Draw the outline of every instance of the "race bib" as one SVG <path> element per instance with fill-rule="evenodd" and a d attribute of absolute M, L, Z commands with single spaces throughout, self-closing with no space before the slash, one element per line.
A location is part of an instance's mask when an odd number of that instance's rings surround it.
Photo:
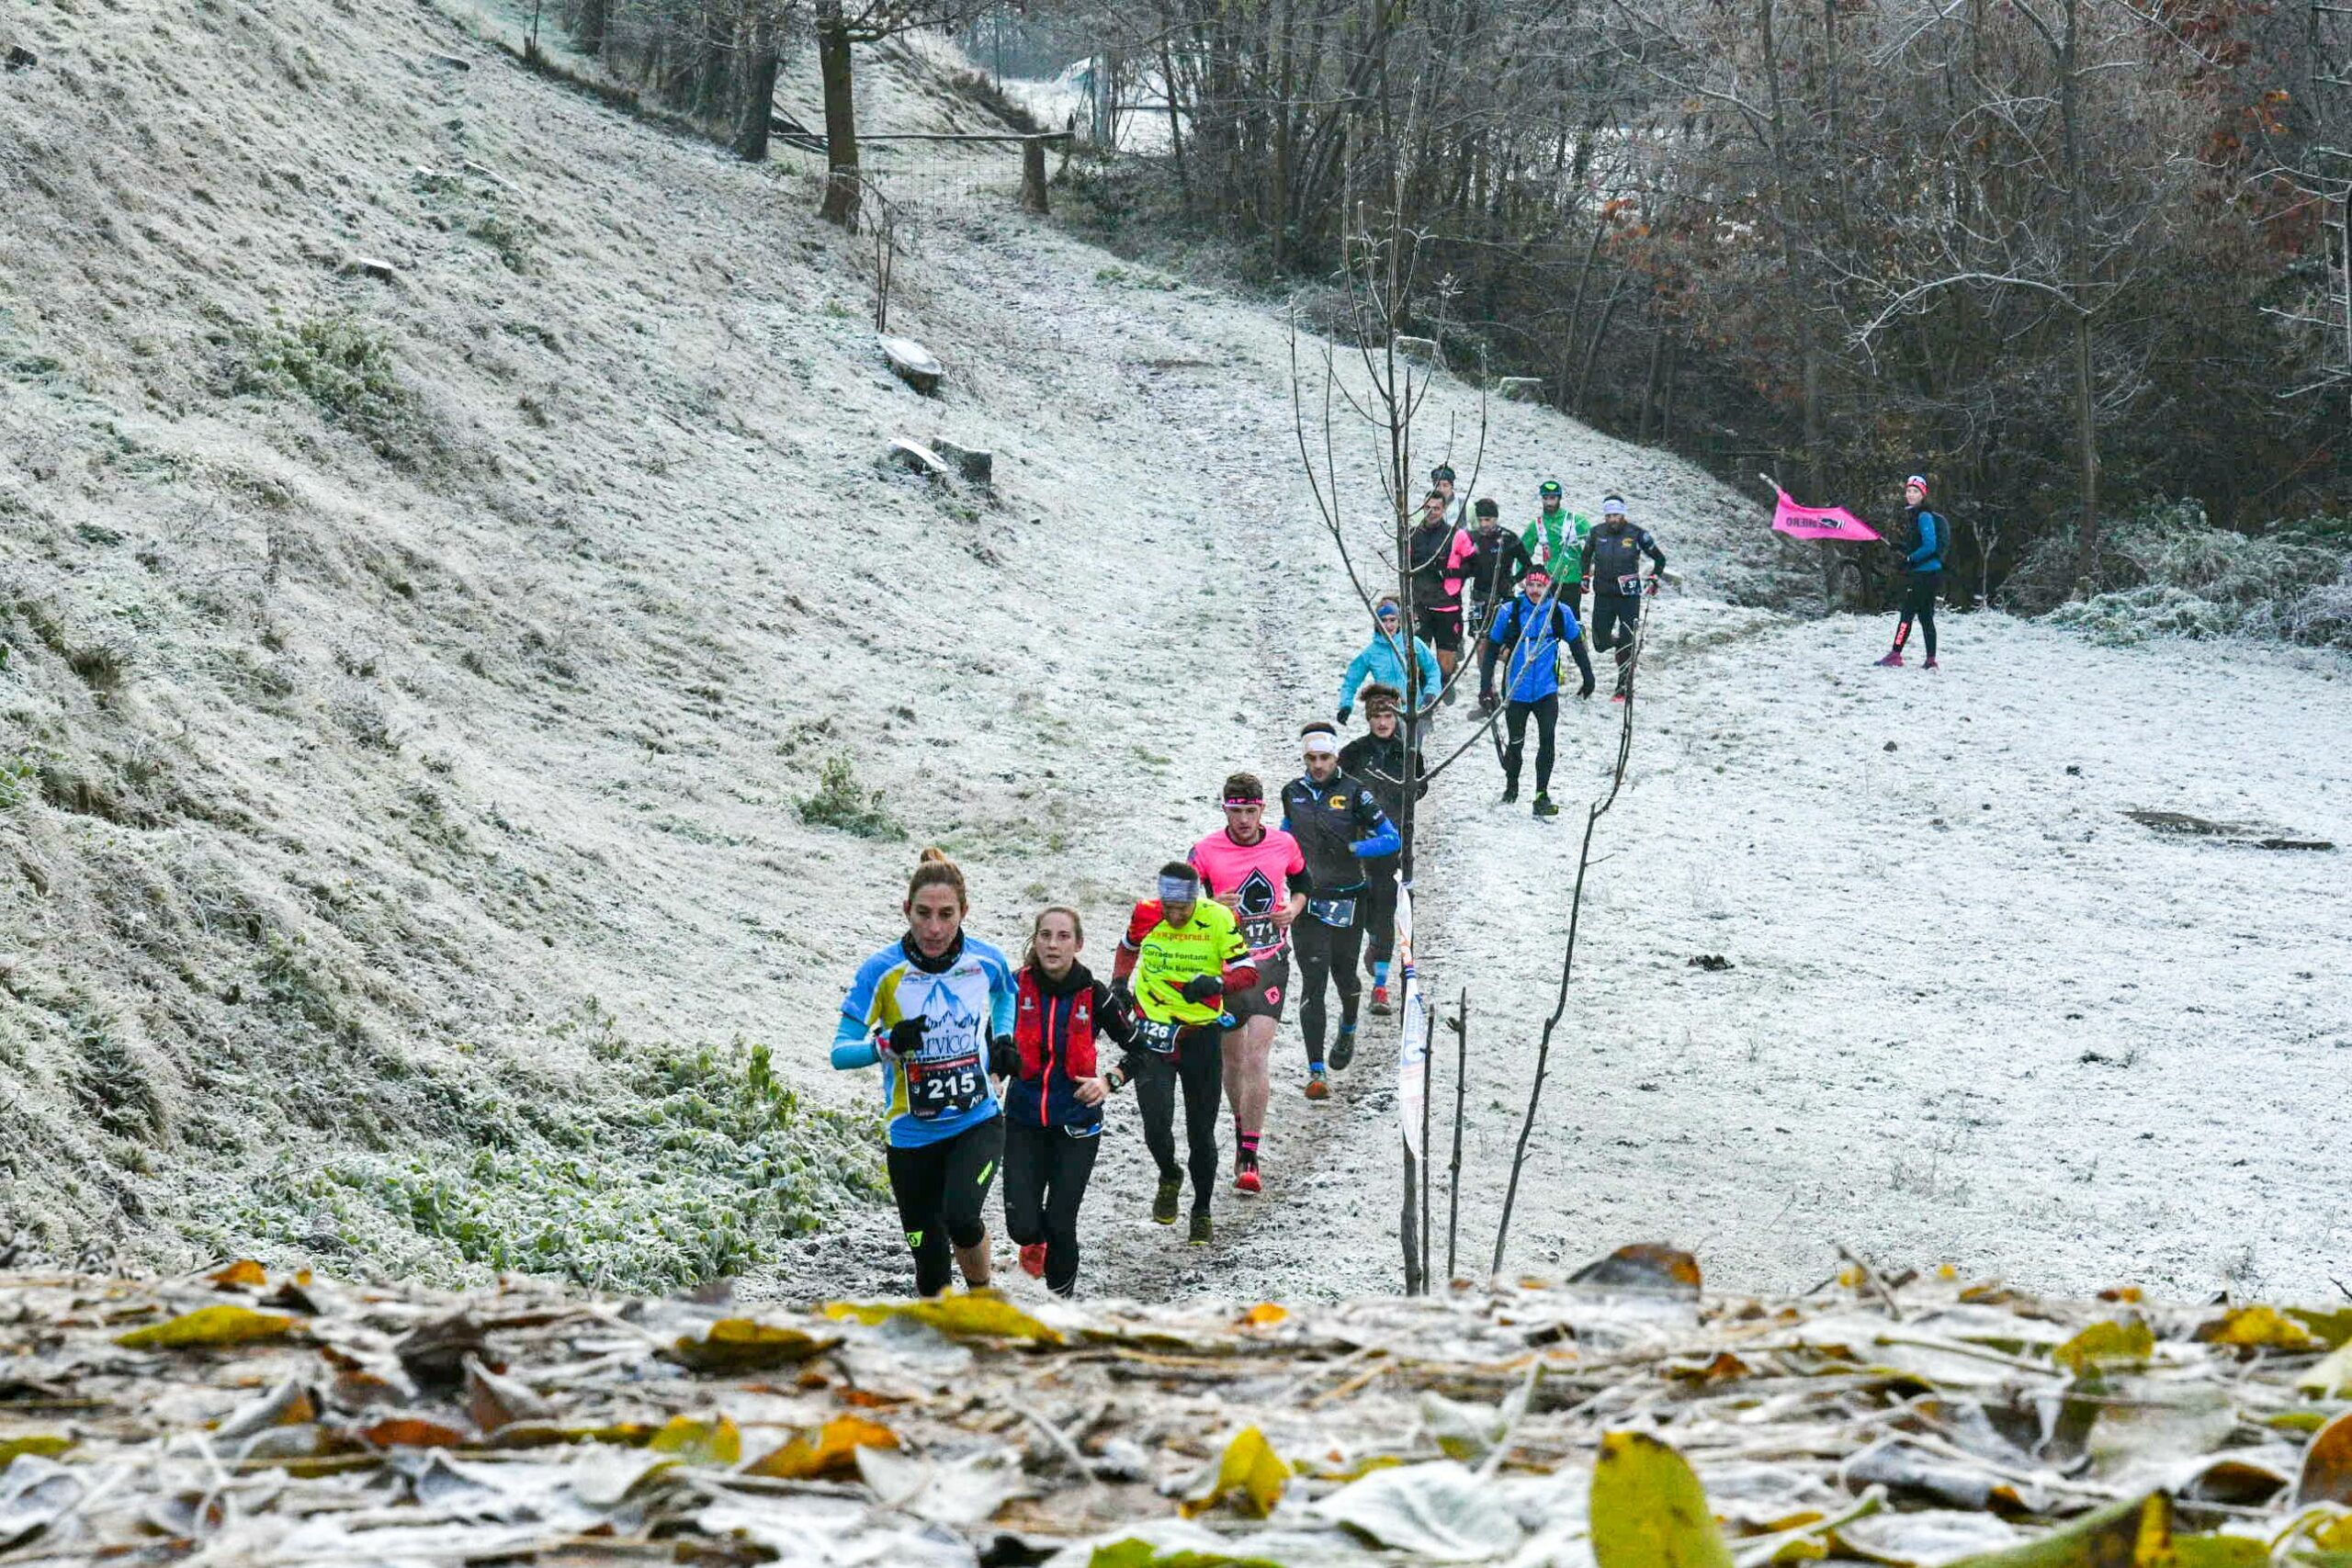
<path fill-rule="evenodd" d="M 1356 897 L 1311 898 L 1307 905 L 1307 913 L 1325 925 L 1339 930 L 1351 929 L 1355 921 Z"/>
<path fill-rule="evenodd" d="M 1638 573 L 1618 577 L 1615 581 L 1616 585 L 1615 592 L 1623 596 L 1638 596 L 1642 592 L 1642 583 Z"/>
<path fill-rule="evenodd" d="M 970 1049 L 955 1055 L 934 1058 L 908 1059 L 904 1064 L 909 1112 L 918 1120 L 930 1121 L 967 1112 L 982 1102 L 988 1090 L 978 1050 Z"/>
<path fill-rule="evenodd" d="M 1136 1021 L 1136 1040 L 1138 1044 L 1156 1054 L 1168 1055 L 1175 1053 L 1182 1026 L 1173 1021 L 1157 1021 L 1139 1017 Z"/>
<path fill-rule="evenodd" d="M 1242 917 L 1239 923 L 1244 942 L 1254 953 L 1272 951 L 1281 945 L 1283 936 L 1271 915 Z"/>

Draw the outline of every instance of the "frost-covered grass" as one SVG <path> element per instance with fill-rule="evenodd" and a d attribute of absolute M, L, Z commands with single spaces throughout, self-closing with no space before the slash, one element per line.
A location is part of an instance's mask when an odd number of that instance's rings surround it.
<path fill-rule="evenodd" d="M 606 1035 L 590 1046 L 609 1070 L 586 1083 L 494 1085 L 477 1074 L 451 1086 L 472 1142 L 418 1150 L 339 1153 L 321 1162 L 290 1151 L 219 1222 L 191 1228 L 190 1238 L 225 1252 L 275 1243 L 292 1255 L 364 1258 L 403 1276 L 457 1283 L 510 1270 L 561 1276 L 594 1286 L 650 1292 L 750 1271 L 773 1259 L 776 1241 L 809 1233 L 845 1210 L 888 1191 L 879 1163 L 880 1130 L 872 1118 L 811 1108 L 779 1078 L 767 1044 L 639 1051 Z"/>
<path fill-rule="evenodd" d="M 2247 534 L 2214 527 L 2195 502 L 2186 501 L 2149 510 L 2108 528 L 2094 596 L 2055 605 L 2048 618 L 2109 645 L 2128 645 L 2164 636 L 2201 637 L 2244 635 L 2352 649 L 2352 583 L 2346 575 L 2352 559 L 2352 532 L 2343 519 L 2313 518 Z M 2055 536 L 2040 546 L 2018 574 L 2017 585 L 2030 608 L 2056 595 L 2048 592 L 2073 569 L 2073 540 Z"/>

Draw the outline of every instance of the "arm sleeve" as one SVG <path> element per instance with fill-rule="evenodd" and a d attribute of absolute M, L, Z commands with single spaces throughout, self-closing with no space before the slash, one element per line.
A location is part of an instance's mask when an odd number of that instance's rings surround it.
<path fill-rule="evenodd" d="M 989 967 L 991 1008 L 990 1039 L 1013 1035 L 1017 1016 L 1017 988 L 1012 973 L 1002 963 L 991 963 Z"/>
<path fill-rule="evenodd" d="M 1370 829 L 1366 836 L 1357 839 L 1351 846 L 1352 854 L 1360 858 L 1377 858 L 1400 852 L 1403 841 L 1397 829 L 1379 807 L 1367 790 L 1359 793 L 1358 823 Z"/>
<path fill-rule="evenodd" d="M 1286 874 L 1289 893 L 1294 897 L 1302 896 L 1312 897 L 1317 889 L 1310 873 L 1302 864 L 1300 868 Z"/>
<path fill-rule="evenodd" d="M 1258 970 L 1245 954 L 1242 959 L 1228 965 L 1223 970 L 1222 982 L 1225 993 L 1230 995 L 1250 988 L 1258 983 Z"/>
<path fill-rule="evenodd" d="M 831 1057 L 832 1067 L 844 1070 L 870 1066 L 878 1062 L 879 1056 L 865 1023 L 844 1011 L 839 1018 Z"/>
<path fill-rule="evenodd" d="M 1341 682 L 1338 696 L 1338 706 L 1341 708 L 1352 708 L 1355 696 L 1368 674 L 1372 650 L 1369 646 L 1358 653 L 1348 666 Z"/>
<path fill-rule="evenodd" d="M 1122 1047 L 1131 1044 L 1135 1037 L 1134 1020 L 1107 987 L 1098 978 L 1093 984 L 1094 1013 L 1098 1028 Z"/>
<path fill-rule="evenodd" d="M 1433 652 L 1426 642 L 1417 636 L 1414 639 L 1415 656 L 1420 670 L 1420 689 L 1425 705 L 1443 684 L 1442 670 Z"/>
<path fill-rule="evenodd" d="M 1593 569 L 1593 543 L 1591 536 L 1588 533 L 1582 538 L 1577 550 L 1580 579 L 1590 579 Z"/>
<path fill-rule="evenodd" d="M 1642 535 L 1642 547 L 1650 557 L 1657 568 L 1662 570 L 1667 564 L 1665 556 L 1653 536 L 1645 532 Z"/>
<path fill-rule="evenodd" d="M 1567 644 L 1583 682 L 1587 685 L 1592 684 L 1595 679 L 1593 667 L 1584 641 L 1579 633 L 1580 629 L 1573 615 L 1569 613 L 1566 623 L 1570 628 Z"/>

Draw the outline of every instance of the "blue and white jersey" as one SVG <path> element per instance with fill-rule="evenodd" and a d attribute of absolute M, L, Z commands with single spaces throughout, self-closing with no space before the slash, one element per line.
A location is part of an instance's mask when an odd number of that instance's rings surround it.
<path fill-rule="evenodd" d="M 945 1140 L 1001 1112 L 987 1070 L 989 1040 L 1012 1033 L 1015 1016 L 1014 973 L 1000 949 L 965 936 L 951 958 L 941 967 L 917 962 L 908 938 L 876 953 L 862 964 L 841 1011 L 870 1037 L 907 1019 L 921 1017 L 928 1022 L 921 1051 L 913 1056 L 878 1064 L 891 1145 L 915 1148 Z"/>

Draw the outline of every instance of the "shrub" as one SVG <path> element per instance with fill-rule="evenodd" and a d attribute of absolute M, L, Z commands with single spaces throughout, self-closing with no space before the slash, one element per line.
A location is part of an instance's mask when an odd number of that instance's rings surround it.
<path fill-rule="evenodd" d="M 831 757 L 823 765 L 817 793 L 797 802 L 799 815 L 808 825 L 837 829 L 863 838 L 896 840 L 905 838 L 904 829 L 884 810 L 882 789 L 865 790 L 856 775 L 854 761 L 846 752 Z"/>
<path fill-rule="evenodd" d="M 315 318 L 291 327 L 248 334 L 245 351 L 232 369 L 232 389 L 239 395 L 268 395 L 309 400 L 329 423 L 349 429 L 386 457 L 403 458 L 419 432 L 419 416 L 413 393 L 401 382 L 387 343 L 348 317 Z"/>
<path fill-rule="evenodd" d="M 2314 519 L 2246 534 L 2213 527 L 2193 500 L 2153 508 L 2108 527 L 2087 601 L 2064 604 L 2075 570 L 2074 542 L 2053 536 L 2035 548 L 2005 590 L 2014 608 L 2046 613 L 2055 624 L 2078 627 L 2100 641 L 2131 644 L 2153 636 L 2211 637 L 2246 634 L 2342 647 L 2346 639 L 2346 534 L 2333 519 Z"/>

